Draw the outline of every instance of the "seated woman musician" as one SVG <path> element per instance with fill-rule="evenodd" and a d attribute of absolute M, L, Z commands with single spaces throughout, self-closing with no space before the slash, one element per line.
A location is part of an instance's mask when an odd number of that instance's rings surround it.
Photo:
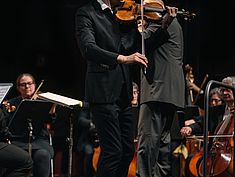
<path fill-rule="evenodd" d="M 30 154 L 33 160 L 33 176 L 36 177 L 48 177 L 50 173 L 50 167 L 51 159 L 53 158 L 54 154 L 53 147 L 50 145 L 49 140 L 49 132 L 46 125 L 48 125 L 47 123 L 52 122 L 55 117 L 48 112 L 48 116 L 43 120 L 48 120 L 43 126 L 41 130 L 40 129 L 38 134 L 33 134 L 31 142 L 31 151 L 29 151 L 29 138 L 28 133 L 22 132 L 22 135 L 18 135 L 15 139 L 13 135 L 12 145 L 13 144 L 27 151 L 31 152 Z M 3 110 L 5 115 L 6 121 L 9 123 L 13 116 L 14 112 L 20 104 L 23 99 L 31 99 L 35 92 L 36 85 L 34 77 L 30 74 L 28 73 L 24 73 L 19 75 L 16 81 L 16 85 L 19 96 L 8 100 L 8 103 L 15 109 L 11 110 L 10 110 L 6 108 Z M 25 130 L 28 131 L 29 126 L 25 125 Z M 22 125 L 26 123 L 22 121 Z"/>
<path fill-rule="evenodd" d="M 198 116 L 191 119 L 187 120 L 184 122 L 185 126 L 181 128 L 181 135 L 186 136 L 194 134 L 202 133 L 202 124 L 201 126 L 202 120 L 202 116 Z M 214 88 L 210 91 L 209 98 L 209 103 L 211 108 L 215 106 L 219 106 L 223 104 L 224 104 L 224 102 L 219 88 Z"/>

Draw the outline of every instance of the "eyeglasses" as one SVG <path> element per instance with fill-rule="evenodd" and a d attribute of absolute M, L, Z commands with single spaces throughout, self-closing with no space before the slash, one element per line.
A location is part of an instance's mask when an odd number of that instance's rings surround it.
<path fill-rule="evenodd" d="M 133 94 L 138 94 L 140 92 L 138 91 L 133 91 Z"/>
<path fill-rule="evenodd" d="M 30 86 L 34 84 L 34 82 L 26 82 L 24 83 L 19 83 L 19 86 L 22 87 L 26 87 L 27 85 Z"/>
<path fill-rule="evenodd" d="M 220 88 L 221 93 L 222 92 L 226 91 L 230 91 L 232 89 L 221 87 L 223 88 Z"/>
<path fill-rule="evenodd" d="M 216 102 L 217 103 L 223 101 L 220 99 L 211 99 L 211 102 Z"/>

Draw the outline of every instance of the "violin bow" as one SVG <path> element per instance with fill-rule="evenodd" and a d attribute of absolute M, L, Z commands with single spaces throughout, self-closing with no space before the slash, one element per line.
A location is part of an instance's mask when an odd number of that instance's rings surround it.
<path fill-rule="evenodd" d="M 142 36 L 141 40 L 142 44 L 141 42 L 142 50 L 142 55 L 146 56 L 145 55 L 145 51 L 144 36 L 144 2 L 143 1 L 145 0 L 141 0 L 141 26 L 142 30 L 141 35 Z M 145 68 L 144 66 L 143 71 L 145 75 L 147 71 L 146 72 L 146 67 Z"/>
<path fill-rule="evenodd" d="M 31 98 L 31 100 L 35 100 L 37 95 L 37 93 L 41 87 L 44 82 L 44 80 L 41 80 L 41 82 L 37 89 L 36 90 Z"/>
<path fill-rule="evenodd" d="M 200 89 L 196 96 L 194 101 L 193 102 L 194 105 L 197 101 L 203 86 L 204 86 L 209 76 L 207 75 L 209 74 L 206 74 L 200 87 Z"/>

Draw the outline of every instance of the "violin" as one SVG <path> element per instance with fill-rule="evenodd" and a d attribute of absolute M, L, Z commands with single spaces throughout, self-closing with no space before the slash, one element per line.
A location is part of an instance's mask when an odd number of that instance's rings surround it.
<path fill-rule="evenodd" d="M 11 104 L 11 103 L 6 100 L 4 101 L 3 101 L 2 105 L 4 106 L 8 113 L 9 112 L 10 113 L 15 111 L 16 110 L 16 106 Z M 36 90 L 31 98 L 31 100 L 33 100 L 37 99 L 38 93 L 39 95 L 39 90 L 41 87 L 44 81 L 43 79 L 40 84 Z"/>
<path fill-rule="evenodd" d="M 41 82 L 35 91 L 31 98 L 31 100 L 35 100 L 39 98 L 39 94 L 43 93 L 40 91 L 39 90 L 42 86 L 44 82 L 44 80 L 41 80 Z M 53 104 L 49 112 L 50 116 L 51 115 L 55 114 L 56 110 L 57 104 Z"/>
<path fill-rule="evenodd" d="M 117 19 L 120 21 L 125 22 L 131 22 L 140 19 L 141 15 L 141 5 L 134 2 L 136 1 L 133 0 L 122 0 L 121 3 L 120 7 L 116 7 L 116 8 L 114 11 L 115 14 Z M 146 3 L 143 8 L 144 12 L 144 18 L 150 21 L 158 22 L 162 20 L 162 15 L 167 11 L 162 3 L 158 2 L 148 2 L 150 3 Z M 185 20 L 188 20 L 193 18 L 197 15 L 196 14 L 188 12 L 189 11 L 182 10 L 177 12 L 177 14 L 183 16 Z"/>
<path fill-rule="evenodd" d="M 16 106 L 11 104 L 11 103 L 6 100 L 4 101 L 3 101 L 2 105 L 4 106 L 8 113 L 9 112 L 10 113 L 15 111 L 16 110 Z"/>

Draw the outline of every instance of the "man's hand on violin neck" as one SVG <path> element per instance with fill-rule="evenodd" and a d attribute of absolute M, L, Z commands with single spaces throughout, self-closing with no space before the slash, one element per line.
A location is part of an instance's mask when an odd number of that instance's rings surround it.
<path fill-rule="evenodd" d="M 167 29 L 175 17 L 177 16 L 178 8 L 174 7 L 166 6 L 167 13 L 163 16 L 162 23 L 162 27 L 163 29 Z"/>
<path fill-rule="evenodd" d="M 178 8 L 177 7 L 166 6 L 167 13 L 170 15 L 168 16 L 175 17 L 177 16 Z"/>

